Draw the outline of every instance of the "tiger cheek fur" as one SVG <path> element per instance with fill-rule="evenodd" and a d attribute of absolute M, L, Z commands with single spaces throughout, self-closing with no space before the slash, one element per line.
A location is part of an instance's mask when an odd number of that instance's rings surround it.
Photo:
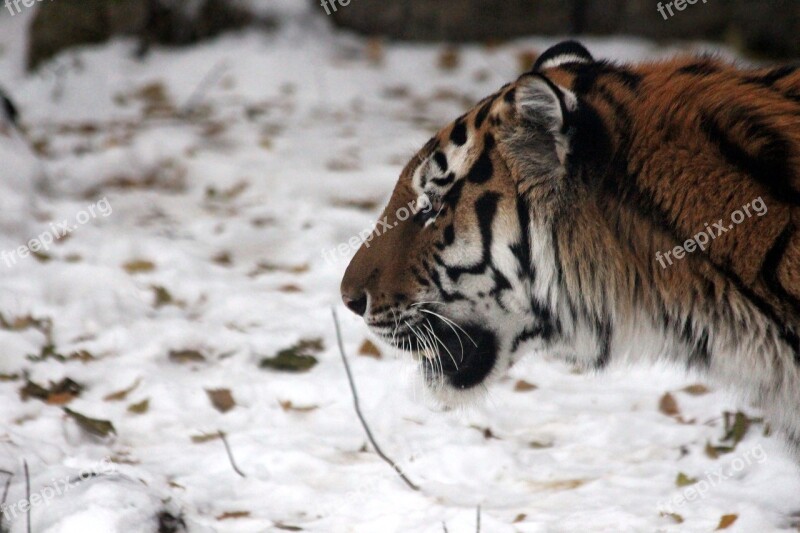
<path fill-rule="evenodd" d="M 710 58 L 684 58 L 629 67 L 596 60 L 578 43 L 566 41 L 543 53 L 531 72 L 487 98 L 431 139 L 406 167 L 382 217 L 392 229 L 374 234 L 356 254 L 341 283 L 344 301 L 387 341 L 419 356 L 423 376 L 444 403 L 469 402 L 523 352 L 546 352 L 595 369 L 620 360 L 667 360 L 700 372 L 759 403 L 773 422 L 800 450 L 800 231 L 800 70 L 793 67 L 746 70 Z M 666 267 L 655 258 L 757 198 L 770 208 Z M 397 210 L 420 199 L 431 208 L 399 222 Z"/>

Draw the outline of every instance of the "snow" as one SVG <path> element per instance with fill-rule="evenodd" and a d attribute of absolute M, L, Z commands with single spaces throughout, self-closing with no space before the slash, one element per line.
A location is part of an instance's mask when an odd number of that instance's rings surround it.
<path fill-rule="evenodd" d="M 356 355 L 368 333 L 361 321 L 339 308 L 343 334 L 367 418 L 381 446 L 423 489 L 413 493 L 371 449 L 355 416 L 330 317 L 330 306 L 339 306 L 338 282 L 353 250 L 324 259 L 322 255 L 373 223 L 403 164 L 434 131 L 517 74 L 519 53 L 543 48 L 554 39 L 526 39 L 495 47 L 464 46 L 454 71 L 439 67 L 441 46 L 379 43 L 332 31 L 319 14 L 283 1 L 272 6 L 288 20 L 278 33 L 243 32 L 184 49 L 158 50 L 141 63 L 132 58 L 133 42 L 121 41 L 66 52 L 33 76 L 22 73 L 23 35 L 31 13 L 0 17 L 0 83 L 17 98 L 27 138 L 45 153 L 39 158 L 18 140 L 0 139 L 3 208 L 16 226 L 2 225 L 1 250 L 12 250 L 65 219 L 78 227 L 48 250 L 49 262 L 26 256 L 10 267 L 0 261 L 0 314 L 18 327 L 0 327 L 0 402 L 0 467 L 13 473 L 7 504 L 25 499 L 23 460 L 30 466 L 31 494 L 44 494 L 55 481 L 110 460 L 115 471 L 88 479 L 32 508 L 32 530 L 50 533 L 155 531 L 159 512 L 182 518 L 190 531 L 257 532 L 294 526 L 312 532 L 409 532 L 474 531 L 478 505 L 483 531 L 711 531 L 725 514 L 739 515 L 729 531 L 791 531 L 800 502 L 800 476 L 782 443 L 756 422 L 733 452 L 712 460 L 703 450 L 723 439 L 723 412 L 759 413 L 715 388 L 699 397 L 681 390 L 699 379 L 670 368 L 618 368 L 596 377 L 551 361 L 525 359 L 492 391 L 486 403 L 461 412 L 443 412 L 430 405 L 415 384 L 413 365 L 382 347 L 382 360 Z M 85 389 L 67 405 L 73 412 L 112 422 L 117 433 L 101 438 L 87 433 L 56 404 L 19 397 L 26 375 L 39 385 L 71 378 Z M 318 366 L 298 374 L 259 369 L 259 361 L 301 340 L 323 339 Z M 645 41 L 618 38 L 586 41 L 596 56 L 635 60 L 670 52 Z M 714 485 L 694 499 L 675 483 L 679 472 Z M 230 389 L 236 406 L 223 414 L 209 402 L 208 389 Z M 88 352 L 92 359 L 32 360 L 51 341 L 60 355 Z M 176 116 L 214 71 L 195 116 Z M 77 215 L 106 198 L 113 212 L 75 224 Z M 666 416 L 658 406 L 667 391 L 677 400 L 680 416 Z M 692 500 L 672 506 L 684 522 L 658 512 L 681 494 Z M 177 363 L 169 352 L 191 350 L 203 359 Z M 232 467 L 218 431 L 223 431 L 243 479 Z M 24 512 L 9 521 L 13 533 L 25 532 Z M 152 264 L 130 274 L 123 266 L 136 261 Z M 536 385 L 535 391 L 515 392 L 519 379 Z M 132 387 L 123 401 L 106 400 L 106 396 Z M 25 321 L 26 317 L 52 320 L 52 329 Z M 128 409 L 146 399 L 149 406 L 139 415 Z M 173 301 L 156 305 L 157 287 Z"/>

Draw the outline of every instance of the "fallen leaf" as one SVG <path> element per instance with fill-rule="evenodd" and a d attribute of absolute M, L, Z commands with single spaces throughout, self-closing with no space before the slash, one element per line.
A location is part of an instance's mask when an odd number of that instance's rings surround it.
<path fill-rule="evenodd" d="M 154 303 L 154 307 L 159 308 L 168 305 L 172 304 L 174 300 L 171 294 L 168 290 L 161 286 L 153 286 L 152 288 L 154 292 L 155 299 Z"/>
<path fill-rule="evenodd" d="M 738 518 L 738 514 L 730 514 L 726 515 L 723 515 L 720 520 L 717 530 L 725 529 L 731 526 Z"/>
<path fill-rule="evenodd" d="M 169 352 L 169 357 L 170 361 L 181 364 L 192 362 L 205 362 L 206 360 L 205 356 L 197 350 L 174 350 Z"/>
<path fill-rule="evenodd" d="M 214 256 L 211 260 L 215 263 L 222 266 L 230 266 L 234 263 L 230 252 L 222 251 Z"/>
<path fill-rule="evenodd" d="M 110 421 L 91 418 L 76 412 L 66 407 L 63 407 L 64 412 L 69 416 L 85 431 L 96 436 L 102 437 L 106 437 L 111 434 L 116 434 L 116 431 L 113 425 Z"/>
<path fill-rule="evenodd" d="M 220 433 L 213 433 L 215 434 L 210 434 L 196 435 L 191 437 L 192 442 L 198 444 L 206 443 L 220 438 Z"/>
<path fill-rule="evenodd" d="M 711 390 L 703 384 L 696 384 L 692 385 L 686 387 L 682 389 L 682 391 L 694 396 L 698 396 L 708 394 Z"/>
<path fill-rule="evenodd" d="M 678 416 L 680 412 L 678 405 L 674 397 L 669 393 L 665 393 L 661 398 L 659 404 L 659 410 L 664 414 L 668 416 Z"/>
<path fill-rule="evenodd" d="M 153 262 L 146 260 L 133 260 L 124 264 L 123 267 L 129 274 L 135 274 L 142 273 L 151 272 L 155 269 L 155 265 Z"/>
<path fill-rule="evenodd" d="M 526 518 L 527 517 L 526 514 L 522 513 L 519 513 L 514 519 L 512 523 L 518 523 L 523 522 Z"/>
<path fill-rule="evenodd" d="M 460 60 L 459 49 L 449 46 L 443 49 L 440 54 L 438 60 L 438 66 L 441 70 L 448 71 L 456 69 L 460 64 Z"/>
<path fill-rule="evenodd" d="M 303 289 L 299 286 L 295 284 L 286 284 L 281 286 L 276 289 L 280 292 L 289 294 L 293 294 L 302 293 Z"/>
<path fill-rule="evenodd" d="M 743 440 L 750 428 L 752 421 L 745 413 L 740 411 L 735 413 L 725 413 L 725 434 L 721 441 L 730 441 L 734 448 Z"/>
<path fill-rule="evenodd" d="M 142 401 L 131 405 L 126 409 L 131 413 L 138 414 L 142 414 L 146 413 L 149 409 L 149 398 Z"/>
<path fill-rule="evenodd" d="M 675 482 L 677 487 L 683 487 L 692 485 L 698 482 L 698 479 L 690 477 L 683 472 L 679 472 L 676 478 Z"/>
<path fill-rule="evenodd" d="M 538 387 L 535 385 L 528 382 L 524 380 L 519 380 L 515 383 L 514 390 L 516 392 L 526 392 L 536 390 Z"/>
<path fill-rule="evenodd" d="M 679 524 L 684 522 L 684 518 L 680 515 L 676 513 L 665 512 L 661 512 L 659 516 L 665 517 L 669 517 L 673 519 L 675 523 Z"/>
<path fill-rule="evenodd" d="M 262 359 L 259 364 L 260 368 L 292 372 L 302 372 L 307 371 L 316 365 L 318 361 L 312 354 L 320 352 L 325 348 L 321 339 L 313 339 L 311 340 L 301 340 L 292 347 L 279 351 L 275 357 Z"/>
<path fill-rule="evenodd" d="M 370 357 L 377 359 L 381 359 L 381 353 L 378 347 L 373 343 L 369 340 L 365 340 L 361 345 L 358 351 L 358 354 L 363 356 Z"/>
<path fill-rule="evenodd" d="M 133 391 L 139 386 L 141 382 L 141 378 L 137 378 L 135 382 L 129 387 L 113 393 L 108 394 L 104 397 L 104 401 L 122 401 L 126 399 L 128 395 Z"/>
<path fill-rule="evenodd" d="M 214 408 L 222 413 L 226 413 L 235 407 L 236 403 L 229 389 L 207 389 L 206 392 Z"/>
<path fill-rule="evenodd" d="M 375 66 L 380 65 L 383 61 L 385 52 L 384 51 L 383 41 L 379 38 L 371 38 L 367 40 L 365 48 L 365 55 L 368 62 Z"/>
<path fill-rule="evenodd" d="M 717 446 L 713 445 L 709 442 L 707 442 L 705 448 L 705 452 L 707 456 L 713 459 L 717 459 L 720 455 L 729 453 L 733 452 L 735 448 L 730 446 Z"/>
<path fill-rule="evenodd" d="M 250 517 L 251 513 L 248 511 L 231 511 L 221 514 L 215 518 L 220 521 L 232 519 L 240 519 Z"/>
<path fill-rule="evenodd" d="M 288 531 L 304 531 L 301 527 L 283 524 L 281 523 L 275 523 L 274 526 L 277 529 Z"/>
<path fill-rule="evenodd" d="M 51 382 L 48 389 L 28 379 L 20 391 L 20 395 L 23 400 L 30 398 L 35 398 L 52 405 L 64 405 L 68 403 L 78 396 L 83 390 L 83 386 L 76 382 L 68 378 L 64 378 L 61 382 L 55 384 Z"/>
<path fill-rule="evenodd" d="M 300 406 L 296 406 L 290 401 L 279 401 L 280 406 L 283 410 L 288 412 L 291 411 L 304 413 L 313 411 L 319 408 L 319 405 Z"/>

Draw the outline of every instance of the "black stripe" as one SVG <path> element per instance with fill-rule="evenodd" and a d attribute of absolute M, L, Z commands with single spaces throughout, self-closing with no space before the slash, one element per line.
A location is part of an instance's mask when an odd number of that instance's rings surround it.
<path fill-rule="evenodd" d="M 720 72 L 719 66 L 710 61 L 700 61 L 698 62 L 683 66 L 676 70 L 676 73 L 680 74 L 701 75 L 705 75 L 714 74 Z"/>
<path fill-rule="evenodd" d="M 467 130 L 466 125 L 463 119 L 458 119 L 454 124 L 452 130 L 450 134 L 450 139 L 455 145 L 460 146 L 465 144 L 467 140 Z"/>
<path fill-rule="evenodd" d="M 770 291 L 784 301 L 790 304 L 796 313 L 800 313 L 800 300 L 786 290 L 780 280 L 778 271 L 787 248 L 790 243 L 795 231 L 794 225 L 790 222 L 776 239 L 766 255 L 760 273 L 762 279 Z"/>
<path fill-rule="evenodd" d="M 448 165 L 447 158 L 444 153 L 440 151 L 436 151 L 434 154 L 433 159 L 442 172 L 443 173 L 448 171 Z"/>
<path fill-rule="evenodd" d="M 609 365 L 611 358 L 611 345 L 613 328 L 608 321 L 600 321 L 598 320 L 594 326 L 598 336 L 599 346 L 599 351 L 598 356 L 595 362 L 595 367 L 598 369 L 603 369 Z"/>
<path fill-rule="evenodd" d="M 488 115 L 494 101 L 488 101 L 480 108 L 476 115 L 475 120 L 475 128 L 478 129 L 480 128 Z"/>
<path fill-rule="evenodd" d="M 491 263 L 492 225 L 498 208 L 499 200 L 499 194 L 492 192 L 486 192 L 475 202 L 475 211 L 480 231 L 482 246 L 482 257 L 476 264 L 465 267 L 457 266 L 448 266 L 445 271 L 449 278 L 456 282 L 462 274 L 479 274 L 485 272 Z"/>
<path fill-rule="evenodd" d="M 443 187 L 453 182 L 455 178 L 455 175 L 452 171 L 443 177 L 430 179 L 432 183 L 440 187 Z"/>
<path fill-rule="evenodd" d="M 764 74 L 747 76 L 744 78 L 744 82 L 756 84 L 769 88 L 782 79 L 792 74 L 797 71 L 798 67 L 790 65 L 786 65 L 771 70 Z"/>
<path fill-rule="evenodd" d="M 483 151 L 473 165 L 466 177 L 467 180 L 474 183 L 484 183 L 490 180 L 494 171 L 490 149 L 485 146 Z M 489 134 L 487 133 L 486 144 L 494 145 L 494 138 Z"/>
<path fill-rule="evenodd" d="M 719 124 L 716 118 L 704 112 L 701 116 L 701 129 L 712 144 L 716 146 L 728 163 L 751 177 L 766 188 L 777 201 L 800 205 L 800 193 L 792 188 L 790 183 L 793 173 L 788 164 L 791 150 L 788 141 L 777 132 L 766 126 L 761 117 L 753 116 L 747 109 L 735 108 L 731 112 L 729 124 L 745 124 L 747 137 L 749 141 L 762 141 L 757 154 L 752 155 L 727 135 L 726 128 Z"/>

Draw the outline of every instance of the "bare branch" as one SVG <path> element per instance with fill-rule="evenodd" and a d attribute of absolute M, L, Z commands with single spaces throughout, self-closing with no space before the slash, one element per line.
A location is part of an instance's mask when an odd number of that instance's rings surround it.
<path fill-rule="evenodd" d="M 26 497 L 27 509 L 26 513 L 27 519 L 27 533 L 31 533 L 31 516 L 30 493 L 30 483 L 29 470 L 28 466 L 27 461 L 23 461 L 24 468 L 26 491 Z"/>
<path fill-rule="evenodd" d="M 224 445 L 231 465 L 234 471 L 243 478 L 246 478 L 246 475 L 240 470 L 236 464 L 230 447 L 225 434 L 220 430 L 218 433 Z"/>
<path fill-rule="evenodd" d="M 0 502 L 0 533 L 4 533 L 6 531 L 3 526 L 3 521 L 5 516 L 4 512 L 5 504 L 6 503 L 11 481 L 14 475 L 13 472 L 8 471 L 0 469 L 0 474 L 3 474 L 7 476 L 3 492 L 2 500 Z"/>
<path fill-rule="evenodd" d="M 414 491 L 419 491 L 419 487 L 408 479 L 402 470 L 393 460 L 386 456 L 376 442 L 366 421 L 361 411 L 358 395 L 344 348 L 338 318 L 335 309 L 332 309 L 332 313 L 337 336 L 338 344 L 341 356 L 346 372 L 353 398 L 354 405 L 356 413 L 363 427 L 370 442 L 378 455 L 395 470 L 402 480 Z"/>

